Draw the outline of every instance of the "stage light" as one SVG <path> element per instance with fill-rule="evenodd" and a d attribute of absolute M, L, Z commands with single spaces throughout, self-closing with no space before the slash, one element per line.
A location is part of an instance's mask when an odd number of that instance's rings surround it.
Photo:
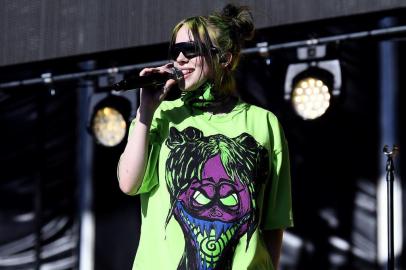
<path fill-rule="evenodd" d="M 93 119 L 92 126 L 92 131 L 99 143 L 106 146 L 115 146 L 121 142 L 125 137 L 127 125 L 122 114 L 114 108 L 110 107 L 104 107 L 97 110 Z"/>
<path fill-rule="evenodd" d="M 108 147 L 112 147 L 116 146 L 122 142 L 126 135 L 127 129 L 128 129 L 127 124 L 131 108 L 130 102 L 126 99 L 122 97 L 113 95 L 109 95 L 101 101 L 94 107 L 90 125 L 91 132 L 94 137 L 98 143 L 104 146 Z"/>
<path fill-rule="evenodd" d="M 291 101 L 293 109 L 299 116 L 305 120 L 312 120 L 320 117 L 326 113 L 334 97 L 339 95 L 341 90 L 341 72 L 339 60 L 316 60 L 317 58 L 325 56 L 325 48 L 318 46 L 312 50 L 300 48 L 298 50 L 298 59 L 303 60 L 311 60 L 306 62 L 291 64 L 288 67 L 285 80 L 285 100 Z"/>
<path fill-rule="evenodd" d="M 327 109 L 330 105 L 330 97 L 331 97 L 328 86 L 321 80 L 311 77 L 307 77 L 297 82 L 292 93 L 292 103 L 295 110 L 303 119 L 314 119 L 324 114 Z"/>

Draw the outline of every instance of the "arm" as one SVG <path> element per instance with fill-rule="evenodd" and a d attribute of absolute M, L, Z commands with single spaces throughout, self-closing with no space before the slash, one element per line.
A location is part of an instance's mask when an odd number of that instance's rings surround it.
<path fill-rule="evenodd" d="M 121 156 L 117 169 L 120 189 L 125 193 L 129 194 L 133 194 L 140 188 L 144 176 L 148 158 L 149 138 L 149 132 L 153 116 L 155 111 L 166 95 L 171 86 L 173 86 L 176 82 L 170 78 L 162 89 L 141 89 L 140 102 L 140 106 L 137 112 L 137 116 L 135 120 L 135 126 L 132 133 L 128 139 L 128 141 L 124 151 Z M 141 71 L 140 76 L 147 75 L 153 73 L 163 73 L 168 72 L 168 65 L 156 68 L 146 68 Z"/>
<path fill-rule="evenodd" d="M 264 240 L 269 253 L 270 253 L 271 259 L 275 270 L 278 269 L 280 255 L 281 251 L 283 235 L 283 230 L 281 229 L 276 229 L 272 230 L 264 230 L 263 233 Z"/>
<path fill-rule="evenodd" d="M 118 167 L 118 175 L 120 188 L 124 193 L 131 194 L 138 190 L 142 182 L 144 176 L 148 155 L 149 131 L 154 110 L 140 107 L 137 112 L 136 124 L 132 133 L 128 140 L 127 144 L 123 153 L 122 153 Z"/>

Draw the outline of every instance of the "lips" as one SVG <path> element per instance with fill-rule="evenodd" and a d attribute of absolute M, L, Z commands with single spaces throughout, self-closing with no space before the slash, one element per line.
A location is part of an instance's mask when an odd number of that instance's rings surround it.
<path fill-rule="evenodd" d="M 183 69 L 181 70 L 182 72 L 184 77 L 186 77 L 191 74 L 194 70 L 192 69 Z"/>

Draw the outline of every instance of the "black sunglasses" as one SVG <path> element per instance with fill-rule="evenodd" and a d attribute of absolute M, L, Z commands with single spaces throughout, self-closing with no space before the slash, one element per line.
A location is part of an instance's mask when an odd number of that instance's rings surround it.
<path fill-rule="evenodd" d="M 171 60 L 176 60 L 181 52 L 187 59 L 191 59 L 198 56 L 201 56 L 197 43 L 193 42 L 179 42 L 181 43 L 176 43 L 172 45 L 169 52 L 169 56 Z M 213 46 L 212 45 L 210 49 L 212 53 L 218 53 L 219 50 L 215 47 Z"/>

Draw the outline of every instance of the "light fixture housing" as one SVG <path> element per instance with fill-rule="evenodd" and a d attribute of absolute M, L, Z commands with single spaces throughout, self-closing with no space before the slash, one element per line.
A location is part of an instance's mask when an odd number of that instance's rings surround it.
<path fill-rule="evenodd" d="M 285 100 L 290 100 L 294 110 L 303 120 L 312 120 L 322 116 L 328 109 L 333 96 L 339 96 L 341 89 L 341 72 L 340 65 L 338 60 L 327 60 L 323 61 L 316 61 L 292 64 L 288 66 L 285 81 Z"/>

